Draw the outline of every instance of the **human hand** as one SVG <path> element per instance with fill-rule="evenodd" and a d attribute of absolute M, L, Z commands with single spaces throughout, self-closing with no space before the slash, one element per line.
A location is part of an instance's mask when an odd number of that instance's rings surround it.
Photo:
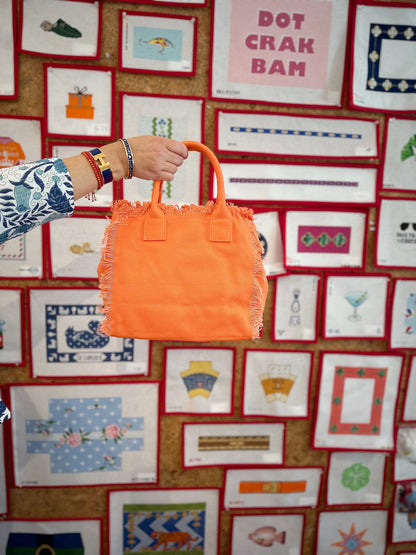
<path fill-rule="evenodd" d="M 185 145 L 181 142 L 172 139 L 161 137 L 148 135 L 129 138 L 128 141 L 134 157 L 134 176 L 148 180 L 153 180 L 172 181 L 176 172 L 188 155 L 188 151 Z"/>

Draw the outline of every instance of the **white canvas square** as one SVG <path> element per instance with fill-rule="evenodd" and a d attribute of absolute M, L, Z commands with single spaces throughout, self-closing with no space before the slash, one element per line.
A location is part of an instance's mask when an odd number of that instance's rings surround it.
<path fill-rule="evenodd" d="M 23 346 L 22 342 L 23 334 L 22 308 L 23 292 L 21 289 L 6 288 L 0 288 L 0 365 L 22 365 L 23 361 Z"/>
<path fill-rule="evenodd" d="M 408 379 L 405 390 L 405 397 L 404 401 L 402 419 L 405 421 L 416 421 L 416 356 L 414 355 L 410 357 Z"/>
<path fill-rule="evenodd" d="M 101 258 L 101 245 L 108 222 L 105 217 L 74 217 L 55 220 L 49 223 L 49 239 L 51 267 L 50 266 L 51 277 L 55 279 L 71 279 L 98 280 L 97 267 Z"/>
<path fill-rule="evenodd" d="M 145 95 L 138 95 L 123 93 L 121 97 L 121 123 L 123 136 L 130 137 L 141 135 L 153 135 L 166 137 L 181 141 L 190 140 L 201 142 L 203 134 L 202 121 L 204 102 L 203 98 L 187 98 Z M 200 194 L 200 174 L 201 154 L 192 152 L 186 162 L 177 172 L 173 181 L 165 183 L 163 189 L 162 202 L 169 204 L 199 204 Z M 152 192 L 153 182 L 134 177 L 128 182 L 123 182 L 123 198 L 133 201 L 150 201 Z"/>
<path fill-rule="evenodd" d="M 292 555 L 301 555 L 302 551 L 304 522 L 305 518 L 303 514 L 280 514 L 238 515 L 232 515 L 232 542 L 230 555 L 263 555 L 265 547 L 270 548 L 277 553 Z"/>
<path fill-rule="evenodd" d="M 85 2 L 54 0 L 23 0 L 23 7 L 22 50 L 35 53 L 75 58 L 95 58 L 97 54 L 99 27 L 99 17 L 100 5 L 95 2 Z M 66 33 L 65 26 L 69 26 Z"/>
<path fill-rule="evenodd" d="M 259 239 L 263 248 L 262 263 L 268 277 L 274 276 L 285 273 L 283 262 L 283 245 L 280 222 L 279 212 L 275 211 L 268 211 L 264 212 L 254 212 L 254 221 Z"/>
<path fill-rule="evenodd" d="M 294 273 L 284 276 L 279 276 L 275 285 L 275 302 L 273 314 L 274 318 L 273 337 L 275 341 L 315 341 L 317 336 L 317 309 L 318 305 L 320 277 L 318 275 Z"/>
<path fill-rule="evenodd" d="M 382 453 L 366 452 L 364 451 L 356 452 L 343 451 L 330 453 L 329 466 L 326 497 L 328 505 L 360 505 L 381 504 L 383 500 L 383 495 L 386 459 L 386 454 Z"/>
<path fill-rule="evenodd" d="M 110 70 L 98 70 L 92 67 L 79 68 L 54 66 L 50 65 L 46 70 L 47 101 L 45 108 L 45 115 L 47 119 L 47 133 L 56 136 L 84 136 L 105 138 L 109 139 L 112 135 L 113 105 L 114 101 L 113 94 L 114 73 Z M 91 95 L 91 105 L 93 116 L 67 116 L 69 107 L 73 107 L 70 103 L 75 101 L 76 108 L 86 95 Z"/>
<path fill-rule="evenodd" d="M 100 332 L 99 328 L 104 316 L 100 308 L 102 305 L 98 289 L 90 288 L 64 288 L 38 289 L 34 288 L 29 291 L 30 309 L 31 358 L 31 368 L 33 377 L 72 377 L 134 375 L 148 374 L 149 368 L 149 341 L 126 338 L 110 337 Z"/>
<path fill-rule="evenodd" d="M 385 141 L 386 145 L 384 154 L 383 165 L 383 172 L 382 189 L 389 190 L 408 191 L 412 192 L 416 191 L 416 182 L 414 178 L 414 163 L 416 159 L 416 119 L 392 118 L 387 119 L 387 126 L 385 136 Z"/>
<path fill-rule="evenodd" d="M 244 377 L 243 416 L 257 416 L 295 418 L 306 418 L 309 413 L 309 389 L 312 360 L 312 353 L 297 351 L 246 350 L 245 357 Z"/>
<path fill-rule="evenodd" d="M 354 42 L 351 78 L 352 82 L 351 103 L 357 108 L 384 111 L 413 111 L 416 107 L 416 92 L 414 88 L 416 73 L 414 66 L 414 55 L 416 51 L 416 43 L 414 37 L 416 26 L 416 16 L 413 7 L 388 5 L 369 5 L 357 4 L 355 16 L 355 26 L 353 30 L 353 38 Z"/>
<path fill-rule="evenodd" d="M 376 264 L 381 267 L 396 267 L 416 268 L 416 225 L 414 216 L 416 208 L 416 200 L 412 199 L 388 198 L 383 198 L 381 201 L 378 216 L 378 224 L 376 230 L 377 247 L 376 248 Z"/>
<path fill-rule="evenodd" d="M 2 3 L 2 15 L 0 23 L 0 97 L 12 97 L 16 94 L 15 79 L 15 46 L 15 39 L 13 19 L 13 0 L 4 0 Z"/>
<path fill-rule="evenodd" d="M 11 239 L 0 245 L 0 277 L 7 278 L 31 279 L 35 278 L 42 279 L 44 271 L 43 246 L 42 237 L 42 227 L 39 226 L 26 233 Z"/>
<path fill-rule="evenodd" d="M 324 335 L 327 339 L 344 337 L 349 338 L 358 337 L 372 339 L 383 338 L 386 334 L 386 314 L 387 296 L 389 289 L 390 278 L 386 276 L 347 275 L 349 276 L 328 276 L 326 286 L 324 325 Z"/>
<path fill-rule="evenodd" d="M 392 451 L 394 447 L 394 418 L 403 361 L 402 355 L 355 353 L 334 353 L 326 352 L 322 355 L 318 402 L 316 412 L 313 444 L 315 448 L 335 449 Z"/>
<path fill-rule="evenodd" d="M 316 553 L 330 555 L 337 555 L 352 545 L 367 555 L 379 555 L 386 552 L 386 539 L 388 516 L 387 510 L 360 510 L 358 511 L 324 511 L 319 514 L 316 545 Z"/>
<path fill-rule="evenodd" d="M 302 507 L 316 507 L 318 500 L 322 474 L 322 468 L 302 467 L 290 468 L 286 467 L 279 469 L 254 469 L 248 468 L 244 469 L 226 470 L 224 497 L 224 508 L 227 510 L 247 508 L 267 508 Z"/>
<path fill-rule="evenodd" d="M 1 140 L 6 147 L 8 143 L 7 139 L 14 143 L 14 150 L 18 152 L 18 157 L 14 156 L 7 157 L 3 155 L 0 159 L 0 167 L 8 167 L 27 162 L 28 163 L 42 159 L 42 135 L 41 120 L 37 118 L 9 117 L 0 117 L 0 136 L 5 138 Z"/>
<path fill-rule="evenodd" d="M 167 348 L 165 355 L 165 412 L 180 414 L 231 414 L 232 408 L 232 398 L 234 378 L 234 350 L 225 348 L 201 348 L 181 349 Z"/>
<path fill-rule="evenodd" d="M 416 488 L 416 481 L 408 481 L 396 485 L 394 496 L 392 504 L 393 509 L 392 513 L 391 534 L 391 542 L 393 543 L 416 542 L 416 524 L 414 510 L 414 503 Z"/>
<path fill-rule="evenodd" d="M 411 480 L 416 480 L 416 427 L 412 426 L 399 426 L 397 430 L 396 449 L 394 460 L 394 475 L 393 480 L 396 482 Z"/>
<path fill-rule="evenodd" d="M 391 308 L 390 337 L 390 347 L 394 349 L 416 349 L 416 280 L 410 279 L 402 279 L 396 278 Z"/>
<path fill-rule="evenodd" d="M 158 426 L 158 412 L 159 384 L 154 382 L 135 383 L 51 385 L 41 386 L 36 385 L 14 386 L 9 389 L 13 414 L 12 431 L 14 478 L 17 487 L 68 486 L 77 486 L 110 484 L 157 483 Z"/>

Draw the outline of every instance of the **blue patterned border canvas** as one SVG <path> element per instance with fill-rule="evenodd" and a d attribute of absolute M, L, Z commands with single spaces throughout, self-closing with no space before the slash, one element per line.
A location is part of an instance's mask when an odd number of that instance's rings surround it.
<path fill-rule="evenodd" d="M 412 42 L 416 41 L 416 27 L 409 25 L 398 25 L 370 23 L 369 45 L 368 56 L 367 90 L 391 93 L 416 93 L 416 79 L 402 78 L 388 78 L 379 76 L 380 64 L 380 60 L 382 53 L 382 44 L 383 40 L 400 41 Z"/>

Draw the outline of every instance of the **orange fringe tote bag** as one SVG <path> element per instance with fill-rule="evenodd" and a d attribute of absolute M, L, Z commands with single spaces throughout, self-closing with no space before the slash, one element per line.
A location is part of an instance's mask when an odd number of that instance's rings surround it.
<path fill-rule="evenodd" d="M 204 206 L 192 205 L 176 206 L 161 203 L 162 181 L 154 181 L 151 202 L 131 202 L 122 200 L 115 203 L 111 221 L 105 230 L 100 261 L 97 269 L 105 316 L 101 329 L 106 335 L 127 338 L 203 342 L 207 341 L 252 339 L 258 337 L 261 328 L 268 285 L 261 258 L 262 250 L 254 224 L 252 210 L 227 204 L 225 200 L 224 182 L 220 164 L 212 151 L 203 144 L 192 141 L 185 141 L 188 150 L 200 152 L 207 156 L 213 166 L 217 180 L 217 198 L 215 203 L 210 201 Z"/>

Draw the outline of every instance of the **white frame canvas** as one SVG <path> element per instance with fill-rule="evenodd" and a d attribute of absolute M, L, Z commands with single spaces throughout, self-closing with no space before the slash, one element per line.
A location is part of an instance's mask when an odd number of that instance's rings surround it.
<path fill-rule="evenodd" d="M 390 314 L 390 326 L 389 345 L 391 349 L 416 349 L 416 316 L 415 312 L 416 302 L 416 279 L 407 279 L 395 278 L 394 283 L 393 295 L 391 303 Z"/>
<path fill-rule="evenodd" d="M 232 414 L 233 398 L 235 351 L 231 348 L 196 348 L 166 348 L 165 355 L 164 398 L 164 413 L 169 414 Z"/>
<path fill-rule="evenodd" d="M 96 383 L 85 384 L 11 385 L 9 391 L 13 413 L 12 431 L 14 482 L 17 487 L 46 487 L 146 483 L 156 483 L 158 479 L 158 463 L 159 419 L 158 414 L 159 382 Z M 94 449 L 86 447 L 89 443 Z"/>
<path fill-rule="evenodd" d="M 187 97 L 121 93 L 121 106 L 120 115 L 122 135 L 128 137 L 139 135 L 151 135 L 164 136 L 181 141 L 190 140 L 202 142 L 203 138 L 203 128 L 204 98 Z M 198 153 L 192 152 L 186 161 L 176 174 L 173 182 L 164 182 L 162 202 L 169 204 L 199 204 L 201 184 L 200 175 L 202 156 Z M 123 198 L 132 201 L 150 201 L 152 192 L 153 182 L 135 177 L 127 183 L 123 182 Z"/>
<path fill-rule="evenodd" d="M 395 544 L 399 543 L 416 542 L 416 528 L 413 509 L 411 503 L 416 491 L 416 482 L 414 481 L 396 484 L 392 505 L 391 526 L 391 543 Z"/>
<path fill-rule="evenodd" d="M 394 426 L 396 409 L 403 363 L 403 356 L 398 354 L 374 353 L 323 352 L 321 360 L 321 367 L 313 436 L 313 447 L 319 449 L 336 449 L 379 451 L 393 451 L 395 445 Z"/>
<path fill-rule="evenodd" d="M 169 14 L 138 12 L 123 10 L 120 13 L 120 44 L 119 48 L 120 70 L 135 71 L 142 73 L 153 73 L 172 74 L 184 76 L 195 74 L 195 52 L 198 21 L 196 17 L 180 16 L 180 17 Z M 162 37 L 162 41 L 155 41 L 155 37 Z"/>
<path fill-rule="evenodd" d="M 283 244 L 280 219 L 280 212 L 272 210 L 254 211 L 254 222 L 258 236 L 263 248 L 262 261 L 267 277 L 274 277 L 287 273 L 284 267 Z"/>
<path fill-rule="evenodd" d="M 323 470 L 319 467 L 285 467 L 273 469 L 229 469 L 225 471 L 224 506 L 225 510 L 256 508 L 266 508 L 270 509 L 294 507 L 317 507 Z"/>
<path fill-rule="evenodd" d="M 385 135 L 385 146 L 383 154 L 382 181 L 382 189 L 388 191 L 401 191 L 416 192 L 416 185 L 413 176 L 413 167 L 416 157 L 416 118 L 410 119 L 391 117 L 387 119 Z"/>
<path fill-rule="evenodd" d="M 84 217 L 76 215 L 70 218 L 64 218 L 51 221 L 48 225 L 50 264 L 49 271 L 52 279 L 69 279 L 98 280 L 97 267 L 101 259 L 101 245 L 108 222 L 106 218 L 95 216 Z"/>
<path fill-rule="evenodd" d="M 260 555 L 264 554 L 264 547 L 272 547 L 272 551 L 276 549 L 275 553 L 282 552 L 286 552 L 291 555 L 302 555 L 303 537 L 305 518 L 305 514 L 288 514 L 282 513 L 276 514 L 272 514 L 260 513 L 262 514 L 244 515 L 232 515 L 231 534 L 231 542 L 230 555 Z"/>
<path fill-rule="evenodd" d="M 330 165 L 321 165 L 262 162 L 220 160 L 224 178 L 226 199 L 235 202 L 298 203 L 296 204 L 322 203 L 323 198 L 327 204 L 372 205 L 376 200 L 377 168 L 373 167 Z M 215 196 L 216 188 L 216 179 L 213 175 L 213 190 Z"/>
<path fill-rule="evenodd" d="M 351 544 L 366 555 L 380 555 L 386 553 L 387 541 L 388 510 L 362 510 L 350 511 L 346 510 L 328 511 L 323 511 L 319 513 L 317 526 L 317 531 L 315 545 L 315 552 L 317 555 L 323 553 L 330 555 L 338 555 L 349 548 Z"/>
<path fill-rule="evenodd" d="M 394 198 L 390 197 L 381 199 L 378 211 L 378 222 L 376 230 L 376 264 L 378 267 L 407 268 L 416 268 L 416 232 L 414 220 L 414 216 L 416 207 L 416 199 L 399 197 Z"/>
<path fill-rule="evenodd" d="M 230 422 L 224 423 L 191 423 L 184 423 L 183 430 L 183 466 L 186 468 L 212 466 L 257 466 L 282 465 L 284 461 L 284 445 L 285 425 L 281 423 L 259 423 L 255 422 L 245 423 Z"/>
<path fill-rule="evenodd" d="M 383 495 L 387 457 L 386 453 L 359 451 L 339 451 L 337 452 L 331 452 L 329 456 L 329 465 L 327 477 L 326 498 L 326 504 L 329 506 L 348 505 L 381 505 L 383 502 Z"/>
<path fill-rule="evenodd" d="M 0 277 L 7 279 L 43 279 L 44 273 L 43 233 L 43 228 L 40 226 L 34 228 L 28 232 L 17 236 L 7 241 L 0 245 Z"/>
<path fill-rule="evenodd" d="M 313 353 L 306 351 L 295 351 L 247 349 L 245 353 L 243 382 L 244 386 L 242 402 L 242 416 L 256 416 L 280 418 L 307 418 L 309 414 L 309 396 Z"/>
<path fill-rule="evenodd" d="M 340 107 L 344 75 L 344 67 L 349 5 L 349 0 L 332 0 L 324 5 L 319 2 L 297 1 L 292 4 L 293 13 L 278 12 L 260 9 L 249 0 L 237 3 L 226 0 L 215 0 L 212 27 L 213 39 L 211 65 L 210 97 L 218 100 L 259 102 Z M 266 35 L 267 45 L 261 46 Z M 271 10 L 273 6 L 265 6 Z"/>
<path fill-rule="evenodd" d="M 416 426 L 408 425 L 401 425 L 397 428 L 396 447 L 394 458 L 394 466 L 393 481 L 398 482 L 416 480 Z"/>
<path fill-rule="evenodd" d="M 47 134 L 54 136 L 68 137 L 85 137 L 108 140 L 112 138 L 114 133 L 114 91 L 115 71 L 110 67 L 103 69 L 105 66 L 65 66 L 57 64 L 44 64 L 46 93 L 45 102 L 45 125 Z M 82 102 L 82 98 L 91 95 L 91 103 L 93 110 L 93 118 L 75 117 L 66 117 L 67 111 L 70 106 L 70 100 L 78 98 L 78 102 Z"/>
<path fill-rule="evenodd" d="M 99 43 L 101 18 L 100 13 L 101 8 L 98 2 L 50 0 L 23 0 L 21 40 L 21 51 L 33 54 L 70 58 L 93 59 L 99 55 Z M 60 21 L 71 27 L 72 37 L 54 31 Z M 80 36 L 73 37 L 77 30 Z"/>
<path fill-rule="evenodd" d="M 320 276 L 312 273 L 305 274 L 297 273 L 293 273 L 283 276 L 279 276 L 275 283 L 275 295 L 273 313 L 273 340 L 278 342 L 295 341 L 315 342 L 317 339 L 317 329 L 318 303 L 320 295 Z"/>
<path fill-rule="evenodd" d="M 139 490 L 117 490 L 108 492 L 108 503 L 109 555 L 118 555 L 125 552 L 123 538 L 125 528 L 132 529 L 132 541 L 137 550 L 141 547 L 155 546 L 159 542 L 157 535 L 152 537 L 142 530 L 141 523 L 146 517 L 153 522 L 152 529 L 157 532 L 167 531 L 172 529 L 184 532 L 188 542 L 187 547 L 197 547 L 194 552 L 198 552 L 197 548 L 198 544 L 205 555 L 217 555 L 218 551 L 219 517 L 219 489 L 201 488 L 190 489 L 169 488 L 165 489 Z M 194 519 L 193 510 L 200 519 Z M 202 521 L 205 529 L 200 530 Z M 135 530 L 141 536 L 135 536 Z M 197 539 L 188 539 L 189 535 Z M 169 526 L 165 526 L 170 520 Z M 162 552 L 168 552 L 166 548 Z M 169 542 L 168 546 L 173 547 Z M 197 525 L 199 521 L 199 530 Z"/>
<path fill-rule="evenodd" d="M 285 256 L 285 268 L 326 268 L 330 269 L 363 268 L 364 260 L 367 214 L 366 212 L 318 210 L 289 210 L 285 210 L 285 230 L 284 234 Z M 319 240 L 324 234 L 327 238 L 326 243 L 321 245 Z"/>
<path fill-rule="evenodd" d="M 305 157 L 348 158 L 369 158 L 378 156 L 378 120 L 305 116 L 267 112 L 229 111 L 217 109 L 217 127 L 216 131 L 217 147 L 218 152 L 277 156 L 281 155 Z"/>
<path fill-rule="evenodd" d="M 412 355 L 410 358 L 408 374 L 408 379 L 405 391 L 405 396 L 402 416 L 402 420 L 406 422 L 416 422 L 416 355 Z"/>
<path fill-rule="evenodd" d="M 414 12 L 414 6 L 404 4 L 396 6 L 392 3 L 385 5 L 378 5 L 356 2 L 352 34 L 353 49 L 352 50 L 350 103 L 353 108 L 365 110 L 376 110 L 382 112 L 414 112 L 416 105 L 416 92 L 414 88 L 416 81 L 416 74 L 414 67 L 416 16 Z"/>
<path fill-rule="evenodd" d="M 328 275 L 326 280 L 324 306 L 325 306 L 323 322 L 323 335 L 325 339 L 350 338 L 382 339 L 386 337 L 387 322 L 386 317 L 387 302 L 390 283 L 390 276 L 384 275 L 371 275 L 362 274 L 358 275 Z M 358 308 L 363 305 L 362 309 Z"/>
<path fill-rule="evenodd" d="M 0 98 L 15 98 L 17 94 L 16 64 L 17 60 L 16 50 L 15 29 L 15 2 L 12 0 L 3 0 L 2 5 L 2 15 L 0 23 L 1 49 L 0 47 Z"/>
<path fill-rule="evenodd" d="M 149 341 L 126 338 L 109 337 L 100 333 L 97 324 L 103 320 L 103 314 L 100 310 L 101 302 L 98 288 L 29 288 L 31 356 L 31 371 L 33 377 L 48 377 L 61 378 L 94 376 L 98 377 L 138 375 L 149 375 Z"/>
<path fill-rule="evenodd" d="M 0 365 L 20 366 L 23 365 L 23 352 L 24 344 L 23 340 L 24 334 L 23 335 L 24 322 L 22 309 L 23 297 L 23 289 L 10 287 L 4 288 L 0 287 L 0 330 L 1 336 Z"/>

